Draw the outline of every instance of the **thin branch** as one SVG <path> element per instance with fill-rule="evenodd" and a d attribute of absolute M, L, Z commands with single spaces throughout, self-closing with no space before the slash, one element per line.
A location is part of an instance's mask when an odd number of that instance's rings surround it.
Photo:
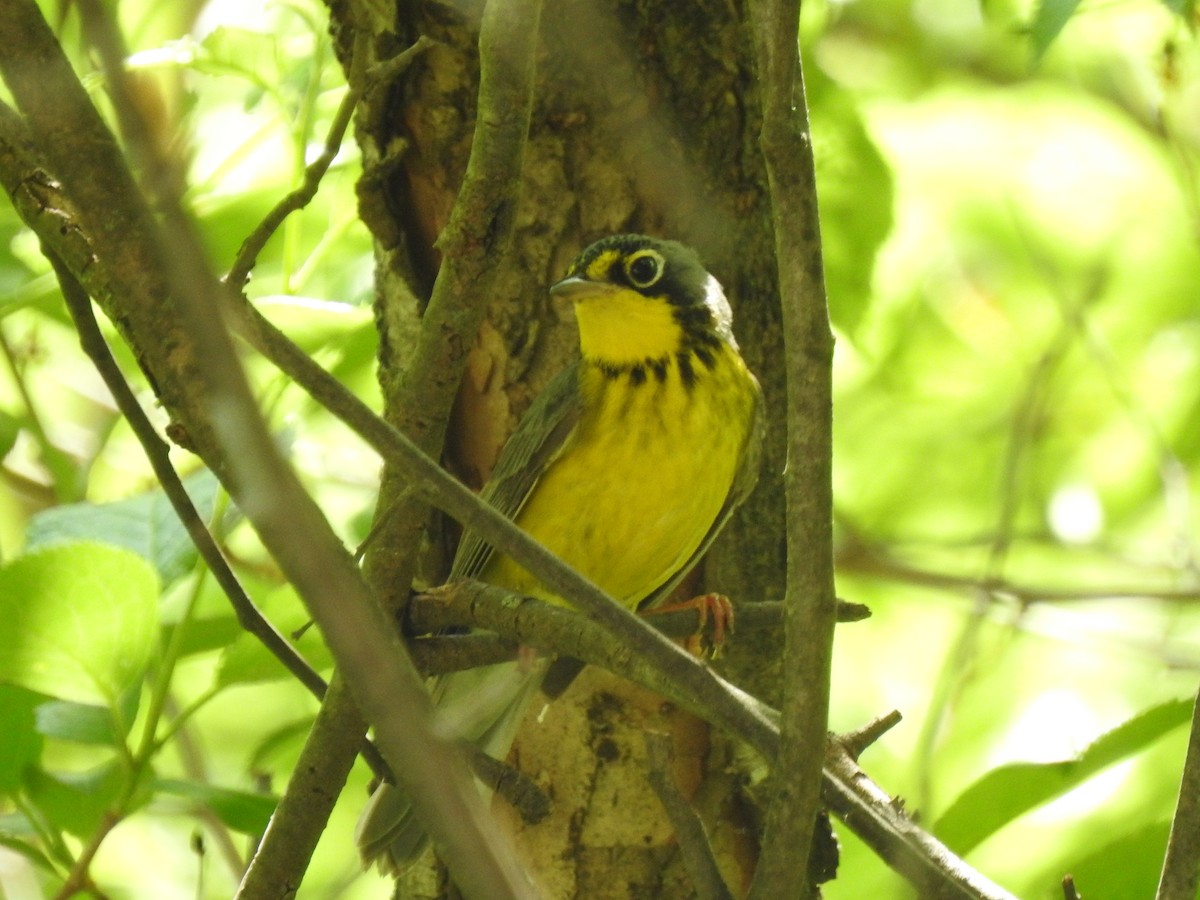
<path fill-rule="evenodd" d="M 518 646 L 515 642 L 487 634 L 456 634 L 422 637 L 409 641 L 408 648 L 418 669 L 426 676 L 439 675 L 512 660 L 517 656 Z"/>
<path fill-rule="evenodd" d="M 32 435 L 39 449 L 42 462 L 50 476 L 56 499 L 60 502 L 70 502 L 78 490 L 70 483 L 75 467 L 69 455 L 51 440 L 17 357 L 2 328 L 0 328 L 0 354 L 4 359 L 15 387 L 26 412 L 25 426 Z"/>
<path fill-rule="evenodd" d="M 1039 355 L 1015 404 L 999 478 L 997 523 L 991 538 L 984 567 L 985 581 L 991 582 L 1001 577 L 1012 545 L 1021 496 L 1022 471 L 1047 399 L 1047 386 L 1072 343 L 1072 330 L 1065 321 Z M 921 806 L 931 806 L 935 750 L 944 727 L 963 688 L 974 676 L 980 637 L 993 598 L 989 592 L 975 593 L 957 635 L 946 649 L 917 741 L 917 797 Z"/>
<path fill-rule="evenodd" d="M 877 717 L 856 730 L 835 736 L 833 740 L 839 743 L 852 760 L 857 761 L 863 752 L 870 746 L 876 742 L 888 731 L 894 727 L 901 721 L 902 717 L 898 711 L 894 710 Z"/>
<path fill-rule="evenodd" d="M 242 290 L 263 248 L 289 215 L 305 208 L 315 196 L 325 175 L 339 152 L 346 133 L 365 90 L 370 90 L 368 82 L 375 83 L 383 79 L 390 80 L 407 69 L 416 58 L 434 44 L 428 37 L 420 36 L 415 43 L 390 60 L 386 70 L 367 72 L 365 79 L 351 78 L 351 85 L 338 107 L 324 142 L 322 153 L 306 167 L 302 183 L 277 203 L 268 213 L 260 224 L 247 236 L 223 281 L 237 291 Z M 362 58 L 363 53 L 355 53 L 355 64 Z"/>
<path fill-rule="evenodd" d="M 973 594 L 981 591 L 993 597 L 1010 598 L 1024 606 L 1042 603 L 1063 603 L 1118 599 L 1154 599 L 1176 602 L 1192 602 L 1200 600 L 1200 588 L 1172 588 L 1159 585 L 1101 584 L 1085 588 L 1065 588 L 1023 583 L 1000 577 L 976 577 L 919 566 L 904 561 L 881 546 L 869 544 L 858 538 L 839 547 L 838 569 L 925 587 Z"/>
<path fill-rule="evenodd" d="M 1194 900 L 1200 887 L 1200 695 L 1194 707 L 1188 745 L 1175 812 L 1172 821 L 1165 858 L 1156 894 L 1156 900 Z"/>
<path fill-rule="evenodd" d="M 342 140 L 352 120 L 359 98 L 357 91 L 348 90 L 341 102 L 328 132 L 322 153 L 307 166 L 301 184 L 281 199 L 268 213 L 263 220 L 245 239 L 228 273 L 224 278 L 225 283 L 240 289 L 244 286 L 263 248 L 288 216 L 305 208 L 315 196 L 325 175 L 340 149 Z"/>
<path fill-rule="evenodd" d="M 513 767 L 490 756 L 474 745 L 465 748 L 469 754 L 472 769 L 483 785 L 498 793 L 520 816 L 524 823 L 531 825 L 542 821 L 550 813 L 552 800 L 534 781 Z"/>
<path fill-rule="evenodd" d="M 511 250 L 522 187 L 522 168 L 533 107 L 536 39 L 540 28 L 542 0 L 508 0 L 503 6 L 495 0 L 484 6 L 478 41 L 480 73 L 473 137 L 461 188 L 435 244 L 441 261 L 428 300 L 423 306 L 417 340 L 403 348 L 404 366 L 385 366 L 381 372 L 385 418 L 428 455 L 439 457 L 468 358 L 501 273 L 512 264 Z M 389 613 L 401 611 L 416 571 L 416 550 L 428 519 L 427 497 L 398 498 L 408 473 L 385 459 L 379 502 L 393 509 L 381 529 L 382 538 L 366 560 L 366 572 Z M 377 175 L 394 164 L 395 148 L 374 146 L 376 130 L 364 145 L 364 180 L 359 190 L 389 191 Z M 411 301 L 410 286 L 386 279 L 377 284 L 379 308 L 384 309 Z M 363 98 L 370 125 L 387 108 L 379 91 L 371 91 Z M 371 71 L 395 77 L 395 63 L 389 60 Z M 392 353 L 390 328 L 382 331 L 385 357 Z M 395 223 L 402 231 L 411 228 L 410 222 Z"/>
<path fill-rule="evenodd" d="M 353 722 L 365 729 L 362 717 L 353 703 L 340 669 L 333 674 L 327 694 L 320 707 L 283 793 L 238 888 L 237 897 L 279 900 L 295 896 L 308 866 L 316 836 L 325 830 L 329 813 L 345 785 L 349 769 L 344 760 L 353 760 L 362 743 L 362 731 L 347 726 Z M 275 848 L 267 853 L 263 846 Z"/>
<path fill-rule="evenodd" d="M 732 900 L 733 894 L 725 883 L 718 866 L 703 822 L 680 790 L 673 777 L 671 741 L 667 735 L 658 732 L 648 731 L 643 734 L 648 760 L 648 779 L 674 828 L 679 848 L 699 900 Z"/>
<path fill-rule="evenodd" d="M 87 891 L 102 897 L 96 889 L 89 873 L 90 865 L 103 842 L 110 832 L 122 821 L 123 815 L 109 811 L 103 814 L 97 827 L 75 861 L 66 879 L 54 896 L 54 900 L 69 900 L 74 897 L 81 891 Z"/>
<path fill-rule="evenodd" d="M 811 896 L 816 891 L 808 882 L 810 852 L 820 801 L 823 756 L 827 725 L 834 627 L 837 615 L 833 565 L 832 436 L 832 379 L 833 341 L 825 289 L 815 171 L 798 35 L 799 6 L 792 0 L 751 0 L 748 7 L 762 108 L 759 142 L 769 187 L 782 317 L 787 391 L 787 465 L 784 475 L 787 528 L 787 577 L 782 682 L 780 756 L 773 771 L 772 798 L 766 816 L 762 851 L 749 894 L 752 900 L 788 895 Z"/>
<path fill-rule="evenodd" d="M 80 284 L 51 250 L 46 252 L 59 280 L 65 302 L 76 325 L 82 349 L 95 366 L 144 451 L 159 483 L 201 557 L 230 602 L 240 626 L 259 640 L 299 682 L 318 698 L 325 696 L 327 684 L 278 630 L 263 615 L 245 591 L 195 507 L 170 460 L 168 447 L 161 439 L 123 376 L 94 317 L 89 299 Z M 391 773 L 378 750 L 371 742 L 364 740 L 361 752 L 377 777 L 388 777 Z"/>
<path fill-rule="evenodd" d="M 46 253 L 58 277 L 64 299 L 77 329 L 81 347 L 98 371 L 142 448 L 164 492 L 200 555 L 229 600 L 241 627 L 259 639 L 296 679 L 318 698 L 324 695 L 327 685 L 279 631 L 265 618 L 245 591 L 195 507 L 170 459 L 168 446 L 159 436 L 121 372 L 95 319 L 90 300 L 77 280 L 52 251 Z"/>
<path fill-rule="evenodd" d="M 1017 900 L 1014 896 L 969 867 L 943 845 L 913 822 L 904 811 L 903 804 L 891 797 L 870 779 L 837 741 L 830 743 L 826 759 L 826 776 L 821 797 L 831 812 L 852 825 L 855 832 L 884 861 L 913 885 L 923 900 Z"/>
<path fill-rule="evenodd" d="M 419 636 L 410 642 L 410 651 L 423 660 L 419 665 L 426 674 L 436 674 L 484 664 L 512 657 L 512 652 L 505 653 L 509 645 L 496 645 L 493 638 L 477 634 L 462 634 L 426 637 L 448 627 L 459 626 L 464 622 L 448 622 L 444 617 L 447 607 L 439 593 L 416 593 L 406 608 L 405 622 L 408 631 Z M 783 603 L 774 601 L 744 603 L 737 607 L 738 635 L 752 634 L 758 631 L 777 632 L 783 620 Z M 655 611 L 653 616 L 642 616 L 644 621 L 673 641 L 694 637 L 697 630 L 697 616 L 694 610 Z M 869 610 L 860 604 L 839 601 L 839 622 L 857 622 L 869 617 Z M 477 657 L 482 661 L 470 662 Z M 467 663 L 459 666 L 456 661 Z"/>
<path fill-rule="evenodd" d="M 245 860 L 242 852 L 236 845 L 229 828 L 209 806 L 201 804 L 196 813 L 212 834 L 220 855 L 233 877 L 238 878 L 245 872 Z M 185 721 L 174 731 L 176 748 L 185 776 L 194 782 L 207 783 L 211 781 L 202 750 L 194 737 L 190 724 Z M 181 711 L 175 699 L 169 696 L 165 709 L 177 721 Z"/>

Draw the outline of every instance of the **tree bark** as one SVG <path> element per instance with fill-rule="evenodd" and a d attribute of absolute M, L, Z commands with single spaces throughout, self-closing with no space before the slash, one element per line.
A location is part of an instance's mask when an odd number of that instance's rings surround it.
<path fill-rule="evenodd" d="M 738 604 L 781 599 L 784 591 L 783 497 L 784 397 L 781 332 L 768 192 L 758 143 L 759 115 L 750 35 L 740 5 L 708 1 L 678 10 L 647 2 L 605 6 L 573 0 L 549 5 L 543 16 L 535 106 L 526 153 L 513 252 L 487 301 L 486 319 L 467 355 L 467 366 L 446 436 L 444 462 L 470 484 L 482 485 L 507 435 L 532 399 L 578 350 L 572 311 L 553 306 L 545 290 L 582 246 L 608 233 L 639 231 L 677 239 L 696 248 L 731 296 L 744 357 L 763 383 L 771 427 L 759 486 L 687 587 L 722 590 Z M 590 671 L 519 737 L 510 759 L 554 792 L 554 813 L 538 826 L 518 827 L 523 854 L 548 895 L 691 897 L 693 890 L 665 813 L 647 780 L 643 728 L 674 735 L 674 778 L 705 819 L 723 874 L 735 894 L 744 892 L 756 861 L 757 814 L 735 771 L 747 754 L 702 722 L 668 707 L 652 695 L 597 670 Z M 420 412 L 404 385 L 414 339 L 439 263 L 438 241 L 462 181 L 476 117 L 478 8 L 450 8 L 431 2 L 403 3 L 394 23 L 370 15 L 362 4 L 332 3 L 333 31 L 345 61 L 363 29 L 371 30 L 372 64 L 380 64 L 423 34 L 438 42 L 393 83 L 377 88 L 373 115 L 360 117 L 358 137 L 364 153 L 361 211 L 375 238 L 381 381 L 387 418 L 420 440 Z M 753 641 L 734 636 L 719 666 L 745 689 L 776 704 L 779 644 L 769 636 Z M 372 579 L 402 592 L 418 568 L 396 552 L 424 522 L 423 512 L 406 507 L 387 524 L 371 563 Z M 444 878 L 413 872 L 401 887 L 401 896 L 443 896 Z M 397 502 L 404 485 L 385 472 L 380 511 Z M 445 572 L 436 553 L 419 571 L 432 584 Z"/>

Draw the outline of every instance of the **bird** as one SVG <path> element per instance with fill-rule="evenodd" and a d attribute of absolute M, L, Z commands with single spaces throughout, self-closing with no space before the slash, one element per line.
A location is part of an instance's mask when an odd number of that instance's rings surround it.
<path fill-rule="evenodd" d="M 638 234 L 619 234 L 600 239 L 581 251 L 549 294 L 573 302 L 579 335 L 579 357 L 540 393 L 503 447 L 481 497 L 623 605 L 643 611 L 660 603 L 693 567 L 756 483 L 764 429 L 763 397 L 758 381 L 743 361 L 732 328 L 732 308 L 720 284 L 691 249 L 679 243 Z M 543 660 L 506 662 L 436 677 L 430 687 L 441 725 L 502 761 L 549 665 Z M 428 840 L 402 790 L 383 781 L 370 797 L 355 833 L 362 862 L 396 874 L 422 854 Z M 466 532 L 451 565 L 450 580 L 472 578 L 559 605 L 570 606 L 515 561 L 497 552 L 477 534 Z"/>

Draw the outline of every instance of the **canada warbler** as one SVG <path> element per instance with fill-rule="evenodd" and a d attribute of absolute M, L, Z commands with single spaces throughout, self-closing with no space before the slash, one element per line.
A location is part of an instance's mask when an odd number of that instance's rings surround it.
<path fill-rule="evenodd" d="M 762 435 L 762 403 L 759 385 L 742 360 L 731 328 L 731 309 L 722 289 L 691 250 L 679 244 L 638 235 L 618 235 L 594 243 L 579 255 L 550 294 L 573 300 L 579 328 L 581 359 L 554 380 L 533 404 L 506 445 L 481 496 L 561 558 L 630 608 L 655 605 L 687 574 L 755 482 Z M 432 690 L 442 723 L 500 760 L 506 756 L 523 713 L 547 668 L 544 660 L 534 666 L 503 663 L 436 678 Z M 374 792 L 355 834 L 363 858 L 395 871 L 414 859 L 425 846 L 424 833 L 402 791 L 385 782 Z M 451 578 L 474 578 L 555 603 L 563 603 L 517 563 L 495 551 L 475 534 L 465 534 L 452 567 Z"/>

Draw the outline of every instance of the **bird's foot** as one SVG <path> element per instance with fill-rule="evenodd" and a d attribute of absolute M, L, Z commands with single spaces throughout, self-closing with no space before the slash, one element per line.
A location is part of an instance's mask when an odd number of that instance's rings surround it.
<path fill-rule="evenodd" d="M 695 652 L 701 649 L 700 640 L 711 617 L 711 649 L 715 657 L 724 645 L 726 634 L 733 634 L 735 623 L 735 613 L 733 605 L 727 596 L 719 593 L 707 593 L 685 601 L 669 603 L 642 611 L 643 616 L 692 609 L 698 613 L 697 633 L 688 641 L 687 647 Z"/>

